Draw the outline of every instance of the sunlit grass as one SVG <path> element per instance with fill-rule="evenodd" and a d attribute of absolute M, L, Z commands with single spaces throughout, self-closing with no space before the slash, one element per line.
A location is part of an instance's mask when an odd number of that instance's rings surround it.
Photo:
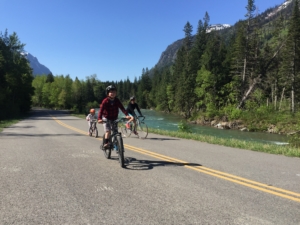
<path fill-rule="evenodd" d="M 288 156 L 295 157 L 300 157 L 300 148 L 292 147 L 288 145 L 281 146 L 273 144 L 268 144 L 248 141 L 244 141 L 235 139 L 229 139 L 206 135 L 191 133 L 175 131 L 171 131 L 149 128 L 148 129 L 149 133 L 151 133 L 174 137 L 199 141 L 208 143 L 213 144 L 236 148 L 249 150 L 268 153 Z M 85 115 L 81 114 L 71 114 L 74 116 L 85 119 Z"/>
<path fill-rule="evenodd" d="M 296 157 L 300 157 L 300 149 L 298 148 L 292 147 L 288 145 L 280 146 L 273 144 L 268 144 L 248 141 L 244 141 L 235 139 L 228 139 L 222 138 L 206 135 L 192 133 L 188 133 L 176 131 L 168 131 L 156 129 L 149 128 L 149 132 L 151 133 L 181 138 L 186 139 L 188 139 L 214 144 L 230 147 L 255 151 L 268 153 L 289 156 Z"/>

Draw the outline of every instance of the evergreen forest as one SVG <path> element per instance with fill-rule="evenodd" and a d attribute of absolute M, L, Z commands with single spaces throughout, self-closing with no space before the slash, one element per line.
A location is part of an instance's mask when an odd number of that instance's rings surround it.
<path fill-rule="evenodd" d="M 100 81 L 96 75 L 89 75 L 85 80 L 73 79 L 68 75 L 55 75 L 51 74 L 31 77 L 31 70 L 26 61 L 19 53 L 23 50 L 24 44 L 20 43 L 16 34 L 8 35 L 6 31 L 0 38 L 0 104 L 1 108 L 0 119 L 10 116 L 12 112 L 17 113 L 22 113 L 34 106 L 62 109 L 69 109 L 79 113 L 86 113 L 90 107 L 98 107 L 105 96 L 105 88 L 112 83 L 117 86 L 119 99 L 126 105 L 131 95 L 135 95 L 140 107 L 178 114 L 187 120 L 221 120 L 225 121 L 242 120 L 253 130 L 265 129 L 270 124 L 277 124 L 293 123 L 293 129 L 297 129 L 297 119 L 300 114 L 300 21 L 299 0 L 294 0 L 286 9 L 267 19 L 265 15 L 275 8 L 271 8 L 259 15 L 254 0 L 247 0 L 245 7 L 245 18 L 237 22 L 233 27 L 220 31 L 206 32 L 210 24 L 210 18 L 207 12 L 199 22 L 194 34 L 194 27 L 188 21 L 183 28 L 183 44 L 177 51 L 175 61 L 170 65 L 150 69 L 146 68 L 142 69 L 141 76 L 131 81 L 127 78 L 119 81 Z"/>

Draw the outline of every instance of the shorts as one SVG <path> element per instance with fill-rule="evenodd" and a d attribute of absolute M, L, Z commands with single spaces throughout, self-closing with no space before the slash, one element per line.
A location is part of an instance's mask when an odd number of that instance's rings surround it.
<path fill-rule="evenodd" d="M 112 121 L 108 120 L 107 119 L 103 117 L 102 120 L 106 122 L 104 123 L 103 124 L 104 132 L 108 132 L 113 130 L 114 129 L 118 129 L 117 126 L 117 124 L 113 125 Z"/>
<path fill-rule="evenodd" d="M 134 114 L 135 115 L 133 115 L 129 113 L 128 114 L 128 115 L 134 118 L 138 117 Z"/>

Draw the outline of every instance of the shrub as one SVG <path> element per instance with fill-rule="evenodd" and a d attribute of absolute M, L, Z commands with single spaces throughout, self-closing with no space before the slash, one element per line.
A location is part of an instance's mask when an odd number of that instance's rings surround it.
<path fill-rule="evenodd" d="M 191 127 L 184 121 L 181 120 L 179 124 L 178 125 L 178 129 L 180 132 L 189 133 L 193 133 L 191 131 Z"/>

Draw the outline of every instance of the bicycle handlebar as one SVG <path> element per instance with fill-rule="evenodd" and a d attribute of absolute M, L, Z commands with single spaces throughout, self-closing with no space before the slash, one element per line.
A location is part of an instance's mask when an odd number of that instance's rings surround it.
<path fill-rule="evenodd" d="M 142 121 L 146 120 L 145 119 L 145 116 L 143 116 L 140 115 L 136 117 L 138 118 L 142 118 L 141 122 Z"/>
<path fill-rule="evenodd" d="M 110 121 L 114 124 L 115 124 L 121 121 L 125 121 L 128 119 L 124 117 L 121 118 L 117 119 L 113 121 Z M 102 119 L 102 123 L 108 123 L 106 122 L 110 120 L 104 121 Z"/>

